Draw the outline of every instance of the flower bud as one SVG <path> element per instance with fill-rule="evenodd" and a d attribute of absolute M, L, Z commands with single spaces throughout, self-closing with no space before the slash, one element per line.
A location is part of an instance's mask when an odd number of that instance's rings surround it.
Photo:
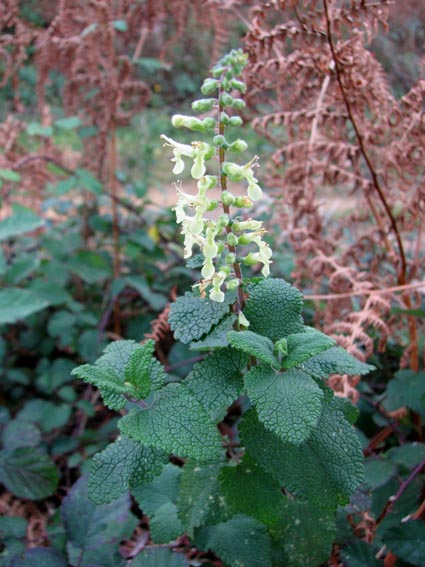
<path fill-rule="evenodd" d="M 243 122 L 241 117 L 237 116 L 232 116 L 229 121 L 228 123 L 230 126 L 237 127 L 241 126 Z"/>
<path fill-rule="evenodd" d="M 238 196 L 240 197 L 236 197 L 234 206 L 240 208 L 251 208 L 253 205 L 253 201 L 246 196 Z"/>
<path fill-rule="evenodd" d="M 227 226 L 228 226 L 229 222 L 230 222 L 229 217 L 227 214 L 224 214 L 220 216 L 217 221 L 217 229 L 220 231 Z"/>
<path fill-rule="evenodd" d="M 246 86 L 244 82 L 234 78 L 234 79 L 231 80 L 231 87 L 235 89 L 242 93 L 245 93 L 246 91 Z"/>
<path fill-rule="evenodd" d="M 242 167 L 232 162 L 224 162 L 222 168 L 224 174 L 232 181 L 240 181 L 245 178 L 245 173 Z"/>
<path fill-rule="evenodd" d="M 203 127 L 207 130 L 214 130 L 216 126 L 217 123 L 215 119 L 211 117 L 206 117 L 202 122 Z"/>
<path fill-rule="evenodd" d="M 220 96 L 220 103 L 225 106 L 233 106 L 233 103 L 234 99 L 229 93 L 225 92 L 223 92 Z"/>
<path fill-rule="evenodd" d="M 246 106 L 246 104 L 243 99 L 237 98 L 236 97 L 233 101 L 232 107 L 239 110 L 244 109 Z"/>
<path fill-rule="evenodd" d="M 231 232 L 227 234 L 227 241 L 228 245 L 234 247 L 238 246 L 239 242 L 239 238 L 233 233 Z"/>
<path fill-rule="evenodd" d="M 250 323 L 249 322 L 241 310 L 238 315 L 238 321 L 239 325 L 245 327 L 249 327 Z"/>
<path fill-rule="evenodd" d="M 243 264 L 249 266 L 253 266 L 257 264 L 258 263 L 258 259 L 255 257 L 253 253 L 249 253 L 246 257 L 242 258 L 242 260 Z"/>
<path fill-rule="evenodd" d="M 229 115 L 225 112 L 223 110 L 220 115 L 220 121 L 225 125 L 229 125 L 230 123 L 230 119 Z"/>
<path fill-rule="evenodd" d="M 207 190 L 211 189 L 215 187 L 218 181 L 217 176 L 209 175 L 204 175 L 198 182 L 198 189 L 203 192 Z"/>
<path fill-rule="evenodd" d="M 229 280 L 226 282 L 226 286 L 228 290 L 234 290 L 238 288 L 240 284 L 240 280 L 236 278 Z"/>
<path fill-rule="evenodd" d="M 208 98 L 206 99 L 199 99 L 192 102 L 192 109 L 197 112 L 206 112 L 210 110 L 214 105 L 217 101 L 217 99 L 213 98 Z"/>
<path fill-rule="evenodd" d="M 207 208 L 207 211 L 211 211 L 215 210 L 218 206 L 219 205 L 219 201 L 217 200 L 211 200 Z"/>
<path fill-rule="evenodd" d="M 213 144 L 218 147 L 226 149 L 228 145 L 226 140 L 224 136 L 222 135 L 215 135 L 213 139 Z"/>
<path fill-rule="evenodd" d="M 282 357 L 286 357 L 288 354 L 288 349 L 287 340 L 286 338 L 282 338 L 275 343 L 274 347 L 274 351 L 276 354 L 280 354 Z"/>
<path fill-rule="evenodd" d="M 226 265 L 230 265 L 229 266 L 233 265 L 236 261 L 236 256 L 234 253 L 230 253 L 226 255 L 225 260 Z"/>
<path fill-rule="evenodd" d="M 210 78 L 206 78 L 208 79 L 205 79 L 201 87 L 201 91 L 203 95 L 208 95 L 212 94 L 218 89 L 219 85 L 219 81 L 216 79 Z"/>
<path fill-rule="evenodd" d="M 233 231 L 239 232 L 247 230 L 256 231 L 262 228 L 262 222 L 257 220 L 251 219 L 246 219 L 248 220 L 240 221 L 235 221 L 232 226 Z"/>
<path fill-rule="evenodd" d="M 235 201 L 235 197 L 233 196 L 231 192 L 227 191 L 222 191 L 221 195 L 221 199 L 224 205 L 228 206 L 232 206 L 233 205 Z"/>
<path fill-rule="evenodd" d="M 228 150 L 231 152 L 241 153 L 245 151 L 248 147 L 248 145 L 244 140 L 238 139 L 233 142 L 233 143 L 229 145 Z"/>

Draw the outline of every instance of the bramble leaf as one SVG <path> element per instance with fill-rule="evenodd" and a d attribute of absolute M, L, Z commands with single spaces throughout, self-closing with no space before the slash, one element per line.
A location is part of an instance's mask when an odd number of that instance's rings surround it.
<path fill-rule="evenodd" d="M 306 441 L 299 445 L 283 442 L 273 433 L 267 430 L 259 421 L 254 411 L 250 410 L 246 413 L 240 427 L 242 440 L 248 452 L 256 461 L 288 490 L 301 498 L 323 509 L 335 509 L 337 505 L 347 503 L 350 496 L 364 479 L 364 470 L 361 446 L 357 436 L 340 411 L 334 410 L 327 404 L 323 404 L 323 409 L 316 427 Z"/>
<path fill-rule="evenodd" d="M 33 231 L 45 225 L 45 221 L 29 209 L 22 209 L 7 217 L 0 221 L 0 242 Z"/>
<path fill-rule="evenodd" d="M 393 379 L 389 382 L 387 389 L 387 394 L 384 405 L 388 411 L 393 411 L 403 406 L 407 406 L 414 411 L 421 414 L 425 414 L 425 372 L 413 372 L 412 370 L 404 369 L 398 371 Z"/>
<path fill-rule="evenodd" d="M 226 499 L 222 496 L 220 484 L 218 480 L 218 475 L 224 463 L 223 462 L 199 465 L 197 463 L 187 462 L 182 470 L 182 474 L 180 479 L 179 494 L 177 500 L 178 514 L 183 524 L 185 531 L 191 532 L 195 528 L 208 524 L 215 524 L 226 519 L 228 514 Z"/>
<path fill-rule="evenodd" d="M 121 432 L 129 437 L 139 441 L 144 445 L 154 447 L 180 456 L 202 461 L 220 458 L 223 453 L 220 434 L 212 420 L 187 388 L 180 384 L 170 384 L 162 389 L 152 407 L 140 410 L 133 410 L 119 421 L 119 427 Z"/>
<path fill-rule="evenodd" d="M 248 517 L 244 515 L 237 515 L 226 522 L 211 526 L 207 526 L 197 529 L 195 536 L 195 542 L 198 547 L 205 550 L 212 550 L 228 565 L 234 567 L 271 567 L 270 550 L 270 540 L 265 526 L 253 518 Z"/>
<path fill-rule="evenodd" d="M 268 337 L 274 342 L 289 335 L 303 332 L 304 328 L 301 312 L 303 304 L 302 298 L 302 294 L 295 288 L 282 279 L 273 279 L 269 278 L 261 281 L 257 284 L 249 289 L 249 297 L 245 308 L 244 313 L 250 323 L 250 330 L 261 335 Z"/>
<path fill-rule="evenodd" d="M 413 565 L 423 565 L 425 560 L 425 523 L 419 520 L 412 520 L 388 529 L 383 536 L 383 540 L 389 550 L 402 560 Z"/>
<path fill-rule="evenodd" d="M 44 309 L 49 306 L 49 301 L 33 291 L 28 289 L 13 288 L 9 288 L 0 291 L 0 324 L 14 323 L 19 320 L 24 319 L 30 315 Z"/>
<path fill-rule="evenodd" d="M 120 436 L 116 441 L 97 454 L 93 458 L 88 484 L 88 492 L 89 498 L 98 504 L 108 503 L 117 498 L 130 489 L 151 481 L 162 469 L 168 461 L 168 457 L 165 453 L 150 447 L 145 447 L 136 441 Z"/>
<path fill-rule="evenodd" d="M 275 433 L 278 438 L 285 442 L 297 444 L 303 443 L 310 436 L 316 425 L 322 410 L 323 392 L 309 375 L 298 369 L 292 369 L 282 373 L 277 373 L 265 364 L 253 368 L 246 374 L 244 379 L 247 392 L 258 413 L 259 418 L 266 428 Z"/>
<path fill-rule="evenodd" d="M 267 337 L 260 335 L 248 330 L 242 331 L 244 332 L 231 331 L 227 333 L 227 339 L 232 347 L 258 359 L 263 362 L 277 368 L 279 367 L 279 363 L 273 352 L 274 346 L 273 342 Z"/>
<path fill-rule="evenodd" d="M 287 338 L 288 355 L 282 360 L 282 368 L 289 369 L 299 365 L 309 359 L 322 352 L 327 350 L 335 345 L 335 341 L 326 335 L 308 327 L 304 327 L 305 331 L 306 332 L 289 335 Z"/>
<path fill-rule="evenodd" d="M 27 498 L 33 500 L 45 498 L 53 494 L 57 488 L 59 477 L 58 469 L 48 455 L 33 447 L 21 447 L 11 450 L 4 450 L 0 452 L 0 480 L 11 493 L 20 498 Z"/>
<path fill-rule="evenodd" d="M 328 379 L 329 374 L 364 375 L 375 369 L 375 367 L 360 361 L 354 357 L 341 347 L 336 346 L 328 349 L 305 361 L 302 365 L 303 370 L 315 377 Z"/>
<path fill-rule="evenodd" d="M 220 322 L 225 316 L 229 314 L 229 306 L 227 302 L 219 303 L 206 298 L 197 297 L 192 292 L 186 292 L 185 295 L 177 299 L 170 307 L 169 322 L 171 328 L 174 332 L 174 337 L 185 344 L 199 339 L 211 330 L 213 326 Z"/>
<path fill-rule="evenodd" d="M 382 563 L 376 559 L 376 551 L 373 546 L 363 541 L 359 540 L 349 544 L 349 545 L 341 550 L 341 556 L 345 563 L 350 567 L 382 567 Z"/>
<path fill-rule="evenodd" d="M 141 508 L 144 513 L 149 515 L 150 519 L 149 524 L 152 538 L 155 543 L 167 543 L 181 535 L 184 529 L 180 520 L 177 515 L 177 508 L 175 503 L 178 495 L 178 489 L 179 479 L 181 475 L 181 469 L 175 465 L 169 464 L 164 467 L 161 474 L 148 484 L 134 490 L 133 493 Z"/>
<path fill-rule="evenodd" d="M 231 349 L 227 348 L 215 352 L 199 363 L 195 365 L 193 369 L 189 374 L 184 382 L 185 385 L 208 414 L 217 422 L 221 421 L 224 417 L 228 408 L 243 392 L 243 385 L 242 372 L 245 367 L 248 358 L 243 353 L 239 353 Z"/>
<path fill-rule="evenodd" d="M 128 565 L 127 567 L 187 567 L 188 565 L 184 554 L 176 552 L 167 547 L 146 547 L 143 551 L 136 556 Z"/>
<path fill-rule="evenodd" d="M 118 499 L 109 504 L 95 505 L 88 497 L 87 479 L 83 476 L 74 485 L 62 501 L 61 514 L 68 541 L 67 548 L 69 564 L 84 567 L 99 565 L 103 567 L 124 567 L 126 562 L 119 553 L 119 544 L 121 540 L 130 536 L 137 524 L 137 519 L 130 513 L 131 503 L 129 494 L 123 495 Z"/>

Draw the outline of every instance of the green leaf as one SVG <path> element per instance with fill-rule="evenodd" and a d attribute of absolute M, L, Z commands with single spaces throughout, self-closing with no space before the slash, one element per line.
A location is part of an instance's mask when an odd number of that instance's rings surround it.
<path fill-rule="evenodd" d="M 18 412 L 17 417 L 19 420 L 37 423 L 44 433 L 48 433 L 57 428 L 64 426 L 68 421 L 70 417 L 72 409 L 68 404 L 57 404 L 45 400 L 37 399 L 32 399 L 25 403 L 24 407 Z"/>
<path fill-rule="evenodd" d="M 394 447 L 390 449 L 384 454 L 394 463 L 412 469 L 417 466 L 423 461 L 425 460 L 425 444 L 416 442 L 411 443 L 406 443 L 400 447 Z"/>
<path fill-rule="evenodd" d="M 170 384 L 161 390 L 152 406 L 142 410 L 132 410 L 119 421 L 119 428 L 121 432 L 129 437 L 139 441 L 144 445 L 154 447 L 180 456 L 202 461 L 220 458 L 223 453 L 220 435 L 214 423 L 188 389 L 180 384 Z"/>
<path fill-rule="evenodd" d="M 44 498 L 53 494 L 57 488 L 59 477 L 57 468 L 48 456 L 39 450 L 32 447 L 22 447 L 12 450 L 4 450 L 0 452 L 0 480 L 11 493 L 20 498 L 27 498 L 32 500 L 36 500 Z"/>
<path fill-rule="evenodd" d="M 273 342 L 268 338 L 257 334 L 248 330 L 246 330 L 241 332 L 231 331 L 227 334 L 227 339 L 232 347 L 258 359 L 263 362 L 277 368 L 279 367 L 279 363 L 273 352 L 274 346 Z"/>
<path fill-rule="evenodd" d="M 349 497 L 364 479 L 363 455 L 358 437 L 339 411 L 333 411 L 328 404 L 324 404 L 317 426 L 307 441 L 300 445 L 281 442 L 276 435 L 266 429 L 258 420 L 254 411 L 250 410 L 245 414 L 240 427 L 242 441 L 248 452 L 257 462 L 289 491 L 322 509 L 336 509 L 337 505 L 348 503 Z"/>
<path fill-rule="evenodd" d="M 17 516 L 9 516 L 7 517 L 0 517 L 0 541 L 11 538 L 23 538 L 26 536 L 26 532 L 28 524 L 28 521 L 21 517 Z"/>
<path fill-rule="evenodd" d="M 186 291 L 185 295 L 177 299 L 170 307 L 169 322 L 171 328 L 174 332 L 174 337 L 185 344 L 199 339 L 211 330 L 213 326 L 220 322 L 225 316 L 229 314 L 229 306 L 226 302 L 220 303 L 212 301 L 209 299 L 197 297 L 192 293 Z"/>
<path fill-rule="evenodd" d="M 131 504 L 129 494 L 124 495 L 111 503 L 98 506 L 88 499 L 87 479 L 83 476 L 72 487 L 62 502 L 61 511 L 62 519 L 68 540 L 67 549 L 70 564 L 85 567 L 97 565 L 104 567 L 125 567 L 126 563 L 119 552 L 119 542 L 124 539 L 129 539 L 138 521 L 130 512 Z"/>
<path fill-rule="evenodd" d="M 217 422 L 221 421 L 224 417 L 229 407 L 236 399 L 242 395 L 243 389 L 243 383 L 242 374 L 247 362 L 247 357 L 242 353 L 235 352 L 234 350 L 227 348 L 213 353 L 201 362 L 195 365 L 193 369 L 189 374 L 184 382 L 185 385 L 208 414 Z"/>
<path fill-rule="evenodd" d="M 386 531 L 383 537 L 383 541 L 394 554 L 402 560 L 417 566 L 425 564 L 425 522 L 418 520 L 414 520 L 403 523 L 398 526 L 393 527 Z"/>
<path fill-rule="evenodd" d="M 52 127 L 48 126 L 43 126 L 42 124 L 35 122 L 30 122 L 32 123 L 28 123 L 26 130 L 27 134 L 31 136 L 35 136 L 50 137 L 53 135 L 53 131 Z"/>
<path fill-rule="evenodd" d="M 305 327 L 305 332 L 287 336 L 287 342 L 288 354 L 282 362 L 282 367 L 287 369 L 295 367 L 308 360 L 320 353 L 327 350 L 335 345 L 335 341 L 326 335 L 315 330 Z"/>
<path fill-rule="evenodd" d="M 125 368 L 127 365 L 133 353 L 140 345 L 132 340 L 121 340 L 119 341 L 114 341 L 105 348 L 103 354 L 96 362 L 99 367 L 107 369 L 111 369 L 119 376 L 124 375 Z"/>
<path fill-rule="evenodd" d="M 60 285 L 54 282 L 49 281 L 45 281 L 40 278 L 36 278 L 30 282 L 29 289 L 36 294 L 39 299 L 46 302 L 47 306 L 52 306 L 70 303 L 72 302 L 72 296 Z"/>
<path fill-rule="evenodd" d="M 177 553 L 167 547 L 147 547 L 128 564 L 128 567 L 187 567 L 188 565 L 185 556 L 181 553 Z"/>
<path fill-rule="evenodd" d="M 60 118 L 62 119 L 57 119 L 54 123 L 55 126 L 62 129 L 67 130 L 71 130 L 77 128 L 82 124 L 80 118 L 77 116 L 69 116 L 71 117 Z"/>
<path fill-rule="evenodd" d="M 190 342 L 190 350 L 209 351 L 216 349 L 223 348 L 228 346 L 227 333 L 232 330 L 237 319 L 236 315 L 232 313 L 223 318 L 211 331 L 204 340 Z"/>
<path fill-rule="evenodd" d="M 314 566 L 325 564 L 332 550 L 332 544 L 335 538 L 335 522 L 334 513 L 328 514 L 321 509 L 307 503 L 285 498 L 280 520 L 270 529 L 270 535 L 277 549 L 282 551 L 278 554 L 279 560 L 276 565 L 287 565 L 291 567 L 299 567 Z"/>
<path fill-rule="evenodd" d="M 115 442 L 93 457 L 88 484 L 88 492 L 89 498 L 98 504 L 110 502 L 117 498 L 130 489 L 151 481 L 161 470 L 168 461 L 168 456 L 164 453 L 152 448 L 144 447 L 139 443 L 125 437 L 119 437 Z"/>
<path fill-rule="evenodd" d="M 26 289 L 12 288 L 0 290 L 0 324 L 15 323 L 16 321 L 24 319 L 30 315 L 44 309 L 49 305 L 48 301 L 42 298 L 37 294 L 32 291 Z"/>
<path fill-rule="evenodd" d="M 403 406 L 406 406 L 416 412 L 421 414 L 425 414 L 425 372 L 416 372 L 409 370 L 400 370 L 395 374 L 395 378 L 389 382 L 387 389 L 387 395 L 383 405 L 389 411 L 393 411 Z"/>
<path fill-rule="evenodd" d="M 31 232 L 45 225 L 45 221 L 29 209 L 24 210 L 20 210 L 0 221 L 0 242 L 12 238 Z"/>
<path fill-rule="evenodd" d="M 34 548 L 27 550 L 22 558 L 16 558 L 12 560 L 10 567 L 68 567 L 68 564 L 65 558 L 56 549 L 40 547 L 41 548 Z"/>
<path fill-rule="evenodd" d="M 356 541 L 351 543 L 341 550 L 341 556 L 347 567 L 379 567 L 383 564 L 375 558 L 376 552 L 375 548 L 364 541 Z"/>
<path fill-rule="evenodd" d="M 133 491 L 135 497 L 144 513 L 150 516 L 150 524 L 151 536 L 155 543 L 167 543 L 181 535 L 184 530 L 181 522 L 177 515 L 176 501 L 178 494 L 178 486 L 181 473 L 181 469 L 171 464 L 167 464 L 164 468 L 161 474 L 150 483 L 140 488 Z"/>
<path fill-rule="evenodd" d="M 124 384 L 123 379 L 116 375 L 112 369 L 103 368 L 95 365 L 84 364 L 72 370 L 72 375 L 77 377 L 99 388 L 105 405 L 111 409 L 116 410 L 122 409 L 125 405 L 127 401 L 125 396 L 129 391 L 128 386 Z"/>
<path fill-rule="evenodd" d="M 113 26 L 115 30 L 122 32 L 124 32 L 128 30 L 128 25 L 126 21 L 127 20 L 116 20 L 113 22 Z"/>
<path fill-rule="evenodd" d="M 76 255 L 68 259 L 66 266 L 69 270 L 77 275 L 88 284 L 95 284 L 103 281 L 111 276 L 112 272 L 110 262 L 101 254 L 93 251 L 86 250 L 75 253 Z"/>
<path fill-rule="evenodd" d="M 135 289 L 139 294 L 148 304 L 153 310 L 158 311 L 162 311 L 167 303 L 167 298 L 163 294 L 157 293 L 152 291 L 146 280 L 143 276 L 129 276 L 125 278 L 126 284 Z"/>
<path fill-rule="evenodd" d="M 101 195 L 103 191 L 103 186 L 101 182 L 88 170 L 80 168 L 77 168 L 75 172 L 77 178 L 79 183 L 86 189 L 90 192 L 96 195 Z"/>
<path fill-rule="evenodd" d="M 396 468 L 393 463 L 390 462 L 381 458 L 371 457 L 365 460 L 365 480 L 368 487 L 375 489 L 386 484 L 390 478 L 396 474 Z"/>
<path fill-rule="evenodd" d="M 283 280 L 269 278 L 262 281 L 249 289 L 249 296 L 244 313 L 250 323 L 250 330 L 261 335 L 268 337 L 274 342 L 289 335 L 297 333 L 303 332 L 304 328 L 301 313 L 303 304 L 302 295 L 298 290 Z"/>
<path fill-rule="evenodd" d="M 34 447 L 40 444 L 41 440 L 41 431 L 32 423 L 15 419 L 8 423 L 3 430 L 2 435 L 2 441 L 5 449 L 12 450 L 21 447 Z"/>
<path fill-rule="evenodd" d="M 151 390 L 161 388 L 165 382 L 166 374 L 161 365 L 157 360 L 152 357 L 155 349 L 155 342 L 152 340 L 148 340 L 143 345 L 139 345 L 133 352 L 125 368 L 124 375 L 125 381 L 133 386 L 134 396 L 138 399 L 142 399 L 148 396 Z"/>
<path fill-rule="evenodd" d="M 280 374 L 265 365 L 253 367 L 245 376 L 245 384 L 247 392 L 258 413 L 259 418 L 267 429 L 275 433 L 282 441 L 297 444 L 303 443 L 309 437 L 316 426 L 322 409 L 323 392 L 309 375 L 298 369 L 292 369 Z"/>
<path fill-rule="evenodd" d="M 267 526 L 273 525 L 279 520 L 285 500 L 279 483 L 262 469 L 254 462 L 245 456 L 242 462 L 235 466 L 223 467 L 219 476 L 223 496 L 233 514 L 241 513 L 255 518 Z"/>
<path fill-rule="evenodd" d="M 225 522 L 212 526 L 208 526 L 198 529 L 196 533 L 195 540 L 196 545 L 202 549 L 207 550 L 211 550 L 215 553 L 228 565 L 234 567 L 271 567 L 270 548 L 270 540 L 264 525 L 252 518 L 242 515 L 238 515 Z"/>
<path fill-rule="evenodd" d="M 17 172 L 10 169 L 0 168 L 0 179 L 4 179 L 5 181 L 18 182 L 21 180 L 21 175 Z"/>
<path fill-rule="evenodd" d="M 40 265 L 40 261 L 38 257 L 34 256 L 29 257 L 20 257 L 14 260 L 12 264 L 7 271 L 5 278 L 5 283 L 12 286 L 17 285 L 26 279 L 38 269 Z"/>
<path fill-rule="evenodd" d="M 213 463 L 200 465 L 196 463 L 186 462 L 182 470 L 177 501 L 178 514 L 183 524 L 184 530 L 190 533 L 196 528 L 208 524 L 214 524 L 227 519 L 227 503 L 222 495 L 218 475 L 224 463 Z"/>
<path fill-rule="evenodd" d="M 329 374 L 365 375 L 376 368 L 374 366 L 361 362 L 355 358 L 342 348 L 337 346 L 332 347 L 309 359 L 302 364 L 303 370 L 315 377 L 320 378 L 328 378 Z"/>

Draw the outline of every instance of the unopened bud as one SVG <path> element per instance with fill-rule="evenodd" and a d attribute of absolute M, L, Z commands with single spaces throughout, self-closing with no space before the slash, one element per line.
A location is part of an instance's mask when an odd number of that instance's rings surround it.
<path fill-rule="evenodd" d="M 236 278 L 229 280 L 226 282 L 226 286 L 228 290 L 234 290 L 238 288 L 240 284 L 240 280 Z"/>
<path fill-rule="evenodd" d="M 218 100 L 213 98 L 209 98 L 207 99 L 199 99 L 192 102 L 192 109 L 197 112 L 206 112 L 210 110 L 214 105 L 217 101 Z"/>
<path fill-rule="evenodd" d="M 246 91 L 246 86 L 244 82 L 237 79 L 232 79 L 231 82 L 231 87 L 235 89 L 242 93 L 245 93 Z"/>
<path fill-rule="evenodd" d="M 229 121 L 228 123 L 230 126 L 237 127 L 241 126 L 243 122 L 241 117 L 237 116 L 232 116 Z"/>
<path fill-rule="evenodd" d="M 214 136 L 213 140 L 213 144 L 218 147 L 226 149 L 228 144 L 227 143 L 226 138 L 222 135 L 219 134 L 219 135 Z"/>
<path fill-rule="evenodd" d="M 238 139 L 233 142 L 233 143 L 229 145 L 228 150 L 231 152 L 241 153 L 245 151 L 248 147 L 248 145 L 244 140 Z"/>
<path fill-rule="evenodd" d="M 227 234 L 227 242 L 229 246 L 236 247 L 239 243 L 239 238 L 233 233 L 231 232 Z"/>
<path fill-rule="evenodd" d="M 221 194 L 221 198 L 224 205 L 229 206 L 233 206 L 233 205 L 235 202 L 235 198 L 230 191 L 223 191 Z"/>
<path fill-rule="evenodd" d="M 224 162 L 222 167 L 223 173 L 227 176 L 233 181 L 240 181 L 245 178 L 245 173 L 242 167 L 232 162 Z"/>
<path fill-rule="evenodd" d="M 210 78 L 206 78 L 208 79 L 205 79 L 201 87 L 201 90 L 202 94 L 207 95 L 213 94 L 218 88 L 220 82 L 216 79 Z"/>
<path fill-rule="evenodd" d="M 240 208 L 251 208 L 253 205 L 253 201 L 246 196 L 238 196 L 240 197 L 236 197 L 234 206 Z"/>

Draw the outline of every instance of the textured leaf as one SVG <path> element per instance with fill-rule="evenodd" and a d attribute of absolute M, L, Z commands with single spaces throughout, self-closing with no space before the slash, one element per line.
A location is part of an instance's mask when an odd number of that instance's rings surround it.
<path fill-rule="evenodd" d="M 232 330 L 237 317 L 232 313 L 231 313 L 220 321 L 203 340 L 195 341 L 190 343 L 190 349 L 192 350 L 207 351 L 215 349 L 227 347 L 228 346 L 227 333 Z"/>
<path fill-rule="evenodd" d="M 128 567 L 187 567 L 188 565 L 184 555 L 181 553 L 177 553 L 166 547 L 154 547 L 152 548 L 146 548 L 131 561 L 128 565 Z"/>
<path fill-rule="evenodd" d="M 302 364 L 302 368 L 311 375 L 318 378 L 328 378 L 329 374 L 365 375 L 376 368 L 374 366 L 360 362 L 341 347 L 331 347 L 325 351 L 309 359 Z"/>
<path fill-rule="evenodd" d="M 6 425 L 2 433 L 2 441 L 5 449 L 12 450 L 21 447 L 34 447 L 40 444 L 41 440 L 41 431 L 32 423 L 15 419 Z"/>
<path fill-rule="evenodd" d="M 34 548 L 26 551 L 26 552 L 22 558 L 14 558 L 9 567 L 68 567 L 68 564 L 66 560 L 56 549 L 48 548 Z"/>
<path fill-rule="evenodd" d="M 324 334 L 312 329 L 305 327 L 306 332 L 294 334 L 287 337 L 287 342 L 288 354 L 282 362 L 282 367 L 288 369 L 297 366 L 316 355 L 334 346 L 336 341 Z"/>
<path fill-rule="evenodd" d="M 46 308 L 50 304 L 47 300 L 41 297 L 36 293 L 27 289 L 13 288 L 9 288 L 0 291 L 0 324 L 12 323 L 24 319 L 30 315 Z"/>
<path fill-rule="evenodd" d="M 7 217 L 0 221 L 0 242 L 33 231 L 45 225 L 44 220 L 36 215 L 35 213 L 30 210 L 21 210 L 8 217 Z"/>
<path fill-rule="evenodd" d="M 171 305 L 169 317 L 169 323 L 174 333 L 175 338 L 186 344 L 194 340 L 197 340 L 207 333 L 229 313 L 229 305 L 225 302 L 221 303 L 215 302 L 209 299 L 197 297 L 192 293 L 186 291 L 185 295 L 179 298 Z"/>
<path fill-rule="evenodd" d="M 149 522 L 151 533 L 151 537 L 155 543 L 167 543 L 181 535 L 184 530 L 183 526 L 177 514 L 176 500 L 178 495 L 178 491 L 179 479 L 181 475 L 181 469 L 171 464 L 167 464 L 164 468 L 161 474 L 150 483 L 140 488 L 134 490 L 133 493 L 143 512 L 151 517 Z"/>
<path fill-rule="evenodd" d="M 286 442 L 297 444 L 303 443 L 310 436 L 316 425 L 322 410 L 323 392 L 309 375 L 298 369 L 292 369 L 282 373 L 277 373 L 272 369 L 264 365 L 253 367 L 245 376 L 245 384 L 247 392 L 258 413 L 259 418 L 266 428 L 275 433 L 277 437 Z"/>
<path fill-rule="evenodd" d="M 270 540 L 266 530 L 265 526 L 256 520 L 243 515 L 237 515 L 226 522 L 212 526 L 208 526 L 201 528 L 196 532 L 195 541 L 196 545 L 202 549 L 214 551 L 226 565 L 233 567 L 271 567 L 270 548 Z"/>
<path fill-rule="evenodd" d="M 121 437 L 93 457 L 88 484 L 88 492 L 89 498 L 98 504 L 110 502 L 117 498 L 130 489 L 151 481 L 161 470 L 168 461 L 168 456 L 164 453 L 149 447 L 144 447 L 139 443 L 125 437 Z"/>
<path fill-rule="evenodd" d="M 321 508 L 335 509 L 338 504 L 346 504 L 350 496 L 364 479 L 363 457 L 358 437 L 339 411 L 334 411 L 325 403 L 316 427 L 307 441 L 300 445 L 296 445 L 282 442 L 271 432 L 266 430 L 258 420 L 254 411 L 250 410 L 246 413 L 240 427 L 242 440 L 248 452 L 265 470 L 269 472 L 288 490 L 303 499 L 311 502 Z"/>
<path fill-rule="evenodd" d="M 341 550 L 341 556 L 347 567 L 378 567 L 382 566 L 382 562 L 378 561 L 375 556 L 377 551 L 369 544 L 364 541 L 356 541 L 351 543 L 346 547 Z"/>
<path fill-rule="evenodd" d="M 398 526 L 390 528 L 383 536 L 383 541 L 392 552 L 403 561 L 419 566 L 425 564 L 425 522 L 418 520 L 406 522 Z"/>
<path fill-rule="evenodd" d="M 371 457 L 365 460 L 365 480 L 368 487 L 375 489 L 386 484 L 390 478 L 394 476 L 396 472 L 396 468 L 394 464 L 381 458 Z"/>
<path fill-rule="evenodd" d="M 244 313 L 250 323 L 250 330 L 261 335 L 268 337 L 274 342 L 291 334 L 303 332 L 304 328 L 301 313 L 303 303 L 302 298 L 302 294 L 295 288 L 283 280 L 269 278 L 262 281 L 250 289 L 246 307 Z"/>
<path fill-rule="evenodd" d="M 97 365 L 102 368 L 110 368 L 119 376 L 123 375 L 130 358 L 134 351 L 138 348 L 139 344 L 132 340 L 122 340 L 118 341 L 115 341 L 111 343 L 105 348 L 101 357 L 96 362 Z"/>
<path fill-rule="evenodd" d="M 279 363 L 273 352 L 274 346 L 273 342 L 267 337 L 262 336 L 248 330 L 242 332 L 230 331 L 227 335 L 227 339 L 232 347 L 258 359 L 259 360 L 265 363 L 273 366 L 277 368 L 279 367 Z"/>
<path fill-rule="evenodd" d="M 4 450 L 0 452 L 0 480 L 6 487 L 11 492 L 17 497 L 35 500 L 44 498 L 54 493 L 57 487 L 59 478 L 58 470 L 55 465 L 48 456 L 39 450 L 32 447 L 21 447 L 13 450 Z"/>
<path fill-rule="evenodd" d="M 195 528 L 199 527 L 206 524 L 214 524 L 227 519 L 227 507 L 225 499 L 222 495 L 218 475 L 224 463 L 219 463 L 205 464 L 201 466 L 195 463 L 187 462 L 183 468 L 180 480 L 179 493 L 177 500 L 178 515 L 182 522 L 185 531 L 190 532 Z"/>
<path fill-rule="evenodd" d="M 119 427 L 121 432 L 129 437 L 139 441 L 144 445 L 154 447 L 184 457 L 188 457 L 198 460 L 211 460 L 222 457 L 223 452 L 220 436 L 216 427 L 211 419 L 186 387 L 180 384 L 169 384 L 166 388 L 162 389 L 152 407 L 141 410 L 133 410 L 119 421 Z"/>
<path fill-rule="evenodd" d="M 131 355 L 124 372 L 125 381 L 131 384 L 134 388 L 134 397 L 141 399 L 146 398 L 152 389 L 159 389 L 164 383 L 166 375 L 162 367 L 159 362 L 153 359 L 153 355 L 156 343 L 152 340 L 148 340 L 147 342 L 137 347 Z"/>
<path fill-rule="evenodd" d="M 425 372 L 414 372 L 410 370 L 400 370 L 395 374 L 395 378 L 389 382 L 387 389 L 387 395 L 384 404 L 386 410 L 393 411 L 403 406 L 407 407 L 418 413 L 425 414 Z"/>
<path fill-rule="evenodd" d="M 87 479 L 83 476 L 72 487 L 62 502 L 61 514 L 68 541 L 67 548 L 70 566 L 91 567 L 98 565 L 104 567 L 122 567 L 126 564 L 119 552 L 119 544 L 121 540 L 129 538 L 137 524 L 137 520 L 130 512 L 131 502 L 128 493 L 111 503 L 98 506 L 88 499 L 87 488 Z"/>
<path fill-rule="evenodd" d="M 280 518 L 285 499 L 281 491 L 280 484 L 256 464 L 245 457 L 243 461 L 236 466 L 227 466 L 222 469 L 219 477 L 223 496 L 233 514 L 241 513 L 255 518 L 267 526 L 274 525 Z"/>
<path fill-rule="evenodd" d="M 334 513 L 329 514 L 314 506 L 304 502 L 299 502 L 285 498 L 280 520 L 269 530 L 272 540 L 277 548 L 281 550 L 278 561 L 273 563 L 277 567 L 281 565 L 293 567 L 309 567 L 324 564 L 328 558 L 332 549 L 332 544 L 335 538 L 335 522 Z"/>
<path fill-rule="evenodd" d="M 242 372 L 246 365 L 247 359 L 246 355 L 228 348 L 215 352 L 200 363 L 196 364 L 188 376 L 184 383 L 199 403 L 201 403 L 205 411 L 217 422 L 221 421 L 224 417 L 229 406 L 242 394 L 243 388 Z"/>

